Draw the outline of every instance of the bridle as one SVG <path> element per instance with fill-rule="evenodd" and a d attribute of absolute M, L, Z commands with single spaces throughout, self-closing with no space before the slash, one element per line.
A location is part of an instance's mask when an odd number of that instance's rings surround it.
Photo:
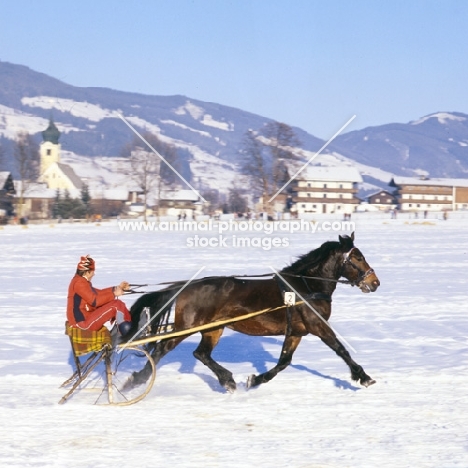
<path fill-rule="evenodd" d="M 342 272 L 344 267 L 348 264 L 352 267 L 357 270 L 359 274 L 357 279 L 353 281 L 349 280 L 349 284 L 353 286 L 358 286 L 368 277 L 374 273 L 374 269 L 370 268 L 364 271 L 360 268 L 354 263 L 352 261 L 350 257 L 352 252 L 357 247 L 352 247 L 349 251 L 344 254 L 344 260 L 342 266 Z M 343 276 L 345 275 L 340 275 Z"/>

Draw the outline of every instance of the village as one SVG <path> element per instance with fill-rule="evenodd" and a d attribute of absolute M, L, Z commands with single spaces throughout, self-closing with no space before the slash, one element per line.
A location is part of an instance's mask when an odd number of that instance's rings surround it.
<path fill-rule="evenodd" d="M 468 179 L 431 178 L 426 176 L 414 177 L 394 176 L 388 183 L 389 188 L 378 190 L 362 199 L 357 195 L 363 180 L 358 170 L 351 166 L 326 166 L 310 164 L 293 179 L 288 186 L 275 197 L 267 211 L 263 200 L 245 196 L 253 203 L 246 203 L 243 210 L 233 210 L 205 198 L 195 189 L 178 184 L 165 187 L 159 186 L 157 196 L 147 197 L 147 193 L 135 182 L 110 189 L 99 188 L 100 173 L 95 173 L 88 177 L 79 177 L 72 166 L 61 161 L 60 133 L 51 117 L 48 127 L 42 133 L 42 141 L 39 147 L 40 164 L 39 177 L 34 181 L 14 180 L 12 173 L 7 171 L 0 172 L 0 224 L 23 224 L 56 220 L 60 222 L 65 218 L 72 221 L 98 221 L 114 218 L 131 218 L 154 216 L 177 220 L 194 219 L 201 216 L 217 217 L 230 212 L 236 217 L 274 219 L 309 218 L 315 215 L 332 215 L 346 219 L 356 212 L 384 212 L 395 218 L 398 213 L 410 213 L 425 218 L 429 212 L 441 212 L 446 217 L 448 212 L 468 210 Z M 66 216 L 57 207 L 69 203 Z"/>

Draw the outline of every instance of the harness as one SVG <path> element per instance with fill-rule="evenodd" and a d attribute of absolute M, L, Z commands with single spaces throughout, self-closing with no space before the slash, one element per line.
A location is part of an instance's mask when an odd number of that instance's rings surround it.
<path fill-rule="evenodd" d="M 351 248 L 348 252 L 344 254 L 344 260 L 342 265 L 342 269 L 347 264 L 348 264 L 352 267 L 358 271 L 359 275 L 357 279 L 354 281 L 348 283 L 352 285 L 353 286 L 357 286 L 369 276 L 374 273 L 374 269 L 370 268 L 366 271 L 361 270 L 358 266 L 354 264 L 350 258 L 351 251 L 352 252 L 355 248 L 355 247 Z"/>
<path fill-rule="evenodd" d="M 287 320 L 286 329 L 286 336 L 289 336 L 292 332 L 292 309 L 295 305 L 295 293 L 290 291 L 289 287 L 285 283 L 279 275 L 275 274 L 274 277 L 276 280 L 282 296 L 284 299 L 284 303 L 286 307 L 286 316 Z M 289 275 L 292 276 L 296 276 L 301 277 L 308 291 L 308 294 L 302 294 L 303 299 L 306 301 L 315 300 L 323 300 L 327 301 L 331 303 L 332 299 L 330 294 L 319 292 L 312 292 L 304 277 L 299 275 Z M 291 301 L 287 296 L 287 293 L 291 293 L 292 295 Z"/>
<path fill-rule="evenodd" d="M 352 286 L 357 286 L 375 271 L 371 268 L 365 271 L 359 268 L 350 258 L 351 254 L 355 247 L 354 247 L 344 254 L 342 266 L 341 267 L 340 276 L 342 276 L 343 267 L 348 264 L 358 271 L 358 278 L 353 281 L 327 278 L 283 273 L 282 274 L 286 276 L 301 278 L 309 293 L 302 295 L 302 296 L 305 301 L 316 300 L 323 300 L 332 302 L 331 295 L 326 293 L 316 292 L 312 292 L 306 280 L 308 279 L 312 279 L 337 283 L 348 284 Z M 281 278 L 279 275 L 275 274 L 274 276 L 277 282 L 282 295 L 285 299 L 285 303 L 287 312 L 287 318 L 286 335 L 290 335 L 292 331 L 292 308 L 295 303 L 289 303 L 286 299 L 286 293 L 291 292 L 289 288 Z"/>
<path fill-rule="evenodd" d="M 353 247 L 343 255 L 343 262 L 341 266 L 340 276 L 342 276 L 343 268 L 348 264 L 359 272 L 356 280 L 345 280 L 301 275 L 283 272 L 282 275 L 292 277 L 301 278 L 308 291 L 306 294 L 302 294 L 302 298 L 306 301 L 321 300 L 332 302 L 331 294 L 311 291 L 310 287 L 306 280 L 311 279 L 335 283 L 348 284 L 352 286 L 357 286 L 369 276 L 374 273 L 374 269 L 370 268 L 364 271 L 353 262 L 350 257 L 355 247 Z M 279 274 L 272 273 L 257 275 L 234 275 L 229 278 L 245 279 L 250 278 L 262 278 L 275 279 L 277 283 L 282 297 L 285 299 L 284 304 L 286 308 L 287 318 L 286 335 L 290 335 L 292 331 L 292 309 L 295 304 L 295 299 L 287 300 L 287 293 L 290 293 L 295 298 L 295 293 L 291 291 L 289 286 L 284 281 Z M 155 285 L 169 285 L 157 292 L 173 290 L 185 285 L 187 281 L 177 281 L 175 282 L 165 282 L 154 284 L 130 284 L 130 289 L 123 294 L 141 294 L 146 292 L 140 290 L 140 288 Z M 194 284 L 212 278 L 219 278 L 219 276 L 215 276 L 196 279 L 190 282 Z"/>

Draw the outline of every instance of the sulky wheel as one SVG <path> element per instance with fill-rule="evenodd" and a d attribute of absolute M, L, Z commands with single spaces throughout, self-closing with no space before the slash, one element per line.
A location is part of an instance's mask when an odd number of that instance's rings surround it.
<path fill-rule="evenodd" d="M 150 391 L 154 383 L 156 376 L 156 367 L 152 358 L 148 352 L 141 347 L 132 346 L 114 349 L 109 358 L 106 365 L 107 383 L 107 387 L 106 392 L 103 392 L 100 399 L 104 399 L 105 394 L 107 394 L 109 405 L 120 406 L 127 406 L 141 401 Z M 144 384 L 128 389 L 126 389 L 125 383 L 128 381 L 134 371 L 142 368 L 149 362 L 152 371 L 150 377 Z"/>

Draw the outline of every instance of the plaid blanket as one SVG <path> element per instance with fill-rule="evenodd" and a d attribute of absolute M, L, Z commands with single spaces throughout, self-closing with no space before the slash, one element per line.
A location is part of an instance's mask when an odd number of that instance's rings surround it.
<path fill-rule="evenodd" d="M 87 354 L 94 351 L 100 351 L 105 344 L 111 344 L 111 336 L 109 330 L 104 326 L 98 331 L 85 330 L 78 328 L 70 327 L 67 321 L 65 324 L 66 328 L 65 333 L 70 337 L 75 355 L 80 356 Z"/>

